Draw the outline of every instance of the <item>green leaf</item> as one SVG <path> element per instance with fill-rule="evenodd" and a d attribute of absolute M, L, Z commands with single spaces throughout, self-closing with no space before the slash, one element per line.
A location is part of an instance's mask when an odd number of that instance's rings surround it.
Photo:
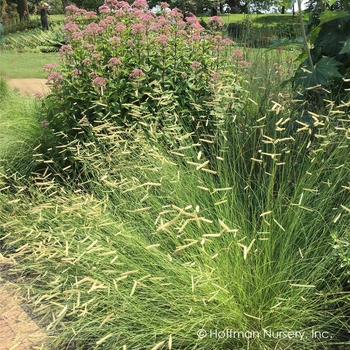
<path fill-rule="evenodd" d="M 338 67 L 342 65 L 343 64 L 337 61 L 333 58 L 328 57 L 324 57 L 320 59 L 320 60 L 315 66 L 315 70 L 326 79 L 341 78 L 342 78 L 342 76 L 338 71 Z"/>
<path fill-rule="evenodd" d="M 349 12 L 347 11 L 336 11 L 326 10 L 326 11 L 320 14 L 320 22 L 319 26 L 321 26 L 326 23 L 334 20 L 343 18 L 348 17 L 350 17 Z"/>
<path fill-rule="evenodd" d="M 297 85 L 302 85 L 305 89 L 319 85 L 326 87 L 328 86 L 330 81 L 334 80 L 336 78 L 342 78 L 342 75 L 339 73 L 338 68 L 342 64 L 333 58 L 324 57 L 314 66 L 316 67 L 311 68 L 307 66 L 300 69 L 297 75 L 297 82 L 296 80 Z"/>
<path fill-rule="evenodd" d="M 350 38 L 348 39 L 345 41 L 344 41 L 340 43 L 344 43 L 342 50 L 338 53 L 340 54 L 344 54 L 348 53 L 349 55 L 350 51 Z"/>
<path fill-rule="evenodd" d="M 322 55 L 330 57 L 336 57 L 339 53 L 342 47 L 341 41 L 342 42 L 346 41 L 350 36 L 349 22 L 344 20 L 334 20 L 336 21 L 331 21 L 322 25 L 322 28 L 317 39 L 314 43 L 314 48 L 318 47 L 321 48 Z"/>
<path fill-rule="evenodd" d="M 321 30 L 321 27 L 319 26 L 314 26 L 311 30 L 308 35 L 308 38 L 311 44 L 314 44 L 317 39 L 318 36 Z"/>

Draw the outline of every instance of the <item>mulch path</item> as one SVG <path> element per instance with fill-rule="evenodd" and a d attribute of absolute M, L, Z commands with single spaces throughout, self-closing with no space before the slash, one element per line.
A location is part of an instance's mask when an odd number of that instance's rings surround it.
<path fill-rule="evenodd" d="M 33 318 L 26 312 L 26 301 L 23 295 L 23 291 L 20 291 L 19 287 L 10 282 L 6 278 L 6 272 L 13 267 L 13 262 L 9 259 L 0 254 L 0 277 L 0 291 L 0 350 L 30 350 L 39 349 L 44 350 L 44 342 L 47 337 L 44 329 L 40 328 Z"/>
<path fill-rule="evenodd" d="M 31 78 L 29 79 L 8 79 L 8 83 L 11 88 L 29 97 L 33 97 L 36 92 L 40 92 L 44 94 L 48 94 L 50 91 L 49 87 L 46 84 L 46 79 L 37 79 Z"/>
<path fill-rule="evenodd" d="M 0 350 L 22 350 L 43 349 L 43 343 L 47 336 L 46 336 L 45 331 L 41 329 L 27 313 L 21 305 L 24 301 L 17 289 L 17 288 L 9 283 L 6 283 L 0 287 Z"/>

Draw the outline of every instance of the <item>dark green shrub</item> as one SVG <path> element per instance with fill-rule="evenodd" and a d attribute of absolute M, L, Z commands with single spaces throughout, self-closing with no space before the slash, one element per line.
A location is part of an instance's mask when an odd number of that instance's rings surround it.
<path fill-rule="evenodd" d="M 21 22 L 19 21 L 13 21 L 5 25 L 4 26 L 4 35 L 6 35 L 12 33 L 21 32 L 23 31 L 37 28 L 41 26 L 40 22 L 36 19 L 29 19 L 31 20 L 26 20 Z"/>
<path fill-rule="evenodd" d="M 34 51 L 35 52 L 58 52 L 61 46 L 65 44 L 65 39 L 63 33 L 59 30 L 42 31 L 41 29 L 37 29 L 25 32 L 11 34 L 5 37 L 3 42 L 0 46 L 0 49 L 5 50 L 10 50 L 22 52 Z"/>
<path fill-rule="evenodd" d="M 242 23 L 234 23 L 236 22 L 228 24 L 227 31 L 228 31 L 228 35 L 235 40 L 242 39 L 243 35 L 243 31 L 244 27 Z"/>
<path fill-rule="evenodd" d="M 229 23 L 227 30 L 229 37 L 230 37 L 237 42 L 249 47 L 266 47 L 270 46 L 272 42 L 278 39 L 294 39 L 300 36 L 300 27 L 297 23 L 293 23 L 287 22 L 282 24 L 276 25 L 264 25 L 262 26 L 252 21 L 252 20 L 248 18 L 243 21 L 238 23 Z"/>
<path fill-rule="evenodd" d="M 349 89 L 350 85 L 348 80 L 350 76 L 349 72 L 350 66 L 350 16 L 349 12 L 343 11 L 332 11 L 328 10 L 321 13 L 315 13 L 311 16 L 309 25 L 310 31 L 308 35 L 312 48 L 310 51 L 313 67 L 310 66 L 310 59 L 305 59 L 296 72 L 294 78 L 295 87 L 300 99 L 306 100 L 309 104 L 309 108 L 315 111 L 322 109 L 329 103 L 324 100 L 333 100 L 337 103 L 348 100 L 349 96 Z"/>

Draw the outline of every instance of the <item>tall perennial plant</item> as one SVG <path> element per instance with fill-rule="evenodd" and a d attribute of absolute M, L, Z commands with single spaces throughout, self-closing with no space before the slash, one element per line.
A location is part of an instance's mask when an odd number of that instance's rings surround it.
<path fill-rule="evenodd" d="M 69 44 L 61 47 L 60 54 L 62 65 L 58 71 L 52 64 L 45 66 L 49 73 L 48 80 L 53 93 L 44 102 L 45 112 L 43 118 L 49 122 L 44 139 L 49 142 L 49 147 L 77 140 L 85 140 L 93 138 L 92 127 L 103 120 L 107 120 L 116 126 L 122 126 L 126 128 L 142 128 L 151 139 L 170 148 L 174 147 L 166 136 L 168 131 L 179 130 L 185 134 L 190 132 L 195 141 L 207 133 L 213 134 L 220 120 L 212 116 L 213 102 L 216 98 L 219 85 L 229 86 L 230 91 L 224 107 L 226 111 L 240 109 L 237 97 L 246 94 L 242 88 L 243 80 L 238 73 L 246 68 L 246 62 L 238 61 L 233 48 L 233 42 L 229 39 L 224 39 L 220 33 L 216 32 L 222 25 L 220 17 L 213 17 L 210 22 L 211 30 L 207 31 L 200 25 L 196 17 L 185 18 L 182 12 L 177 9 L 170 10 L 167 2 L 161 5 L 162 12 L 157 15 L 148 10 L 146 1 L 137 0 L 131 5 L 123 1 L 111 0 L 99 8 L 99 14 L 72 6 L 67 7 L 68 14 L 64 28 Z M 171 117 L 165 117 L 163 111 L 172 109 Z M 60 159 L 66 159 L 64 165 L 69 162 L 70 156 L 65 155 Z"/>

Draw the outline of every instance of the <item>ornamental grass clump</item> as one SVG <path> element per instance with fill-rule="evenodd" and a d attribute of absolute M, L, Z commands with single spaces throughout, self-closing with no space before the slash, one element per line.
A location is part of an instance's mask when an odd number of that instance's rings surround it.
<path fill-rule="evenodd" d="M 4 78 L 0 77 L 0 102 L 1 106 L 0 113 L 0 166 L 6 173 L 11 174 L 17 172 L 23 175 L 29 175 L 37 166 L 33 153 L 33 149 L 40 145 L 40 136 L 43 132 L 39 122 L 41 116 L 39 103 L 30 98 L 24 97 L 10 88 L 7 82 Z"/>
<path fill-rule="evenodd" d="M 240 109 L 240 100 L 244 95 L 242 75 L 237 74 L 237 63 L 233 54 L 233 42 L 215 31 L 222 25 L 219 18 L 213 18 L 211 22 L 212 30 L 207 32 L 199 23 L 196 17 L 184 18 L 183 13 L 177 9 L 170 10 L 167 3 L 162 3 L 162 11 L 157 15 L 147 9 L 147 2 L 138 0 L 132 5 L 122 1 L 109 1 L 99 9 L 99 15 L 73 6 L 67 6 L 68 15 L 63 29 L 69 42 L 60 49 L 61 64 L 59 70 L 50 66 L 45 67 L 49 70 L 48 82 L 53 92 L 44 102 L 45 118 L 50 123 L 46 139 L 49 147 L 60 145 L 78 139 L 82 141 L 94 138 L 91 128 L 103 120 L 107 120 L 116 126 L 121 126 L 125 128 L 142 129 L 150 140 L 163 143 L 166 148 L 170 148 L 166 134 L 170 128 L 180 128 L 184 134 L 191 133 L 195 143 L 205 133 L 213 134 L 217 128 L 218 120 L 211 112 L 213 102 L 217 93 L 218 84 L 229 86 L 232 92 L 225 105 L 234 112 Z M 69 155 L 60 153 L 52 156 L 70 159 Z M 164 109 L 173 111 L 164 116 Z M 138 107 L 139 111 L 135 114 L 132 110 Z M 162 105 L 158 104 L 162 98 Z"/>
<path fill-rule="evenodd" d="M 187 36 L 181 37 L 178 27 L 183 20 L 174 16 L 146 46 L 147 36 L 137 39 L 148 21 L 134 22 L 136 14 L 167 22 L 168 10 L 158 17 L 138 8 L 140 1 L 131 6 L 125 3 L 110 3 L 100 9 L 101 16 L 71 6 L 71 46 L 63 48 L 63 70 L 47 64 L 53 95 L 44 100 L 44 111 L 40 127 L 43 145 L 35 149 L 34 158 L 41 168 L 26 179 L 15 173 L 1 176 L 0 205 L 0 239 L 3 255 L 14 264 L 5 274 L 21 284 L 36 315 L 51 337 L 46 345 L 51 349 L 149 349 L 204 350 L 208 349 L 291 350 L 329 349 L 348 340 L 349 295 L 342 288 L 348 277 L 344 270 L 343 251 L 333 252 L 334 240 L 344 241 L 348 235 L 350 199 L 349 128 L 348 103 L 338 106 L 330 101 L 325 113 L 310 113 L 311 122 L 300 119 L 291 98 L 282 91 L 275 92 L 284 64 L 251 64 L 247 54 L 235 48 L 218 49 L 210 45 L 198 55 L 192 50 L 198 41 L 218 39 L 210 33 L 202 31 L 193 43 L 190 39 L 197 26 L 194 20 L 182 25 Z M 110 36 L 117 45 L 103 45 L 104 31 L 118 27 L 121 34 Z M 119 22 L 102 30 L 101 19 L 119 18 Z M 162 60 L 162 47 L 182 52 Z M 127 41 L 138 42 L 130 47 L 134 54 L 129 56 Z M 161 32 L 165 28 L 176 29 L 176 42 L 173 32 Z M 226 53 L 226 58 L 219 61 L 213 58 Z M 85 35 L 92 40 L 85 44 Z"/>
<path fill-rule="evenodd" d="M 262 118 L 236 116 L 221 124 L 219 140 L 208 137 L 195 144 L 188 135 L 174 134 L 180 145 L 167 155 L 141 134 L 130 131 L 127 138 L 123 127 L 117 127 L 107 120 L 92 128 L 98 142 L 72 143 L 81 166 L 89 169 L 91 186 L 83 189 L 72 182 L 58 183 L 50 172 L 50 162 L 43 173 L 32 174 L 32 178 L 0 191 L 0 238 L 3 243 L 3 254 L 16 264 L 7 274 L 21 283 L 33 308 L 50 335 L 48 349 L 67 349 L 230 349 L 238 348 L 254 350 L 289 349 L 295 350 L 328 349 L 347 340 L 348 296 L 342 289 L 342 283 L 347 276 L 340 272 L 340 262 L 332 253 L 333 234 L 342 239 L 347 235 L 349 224 L 349 119 L 344 113 L 348 105 L 331 107 L 328 115 L 313 115 L 313 126 L 291 118 L 288 110 L 275 102 Z M 201 144 L 209 145 L 216 156 L 207 157 Z"/>

